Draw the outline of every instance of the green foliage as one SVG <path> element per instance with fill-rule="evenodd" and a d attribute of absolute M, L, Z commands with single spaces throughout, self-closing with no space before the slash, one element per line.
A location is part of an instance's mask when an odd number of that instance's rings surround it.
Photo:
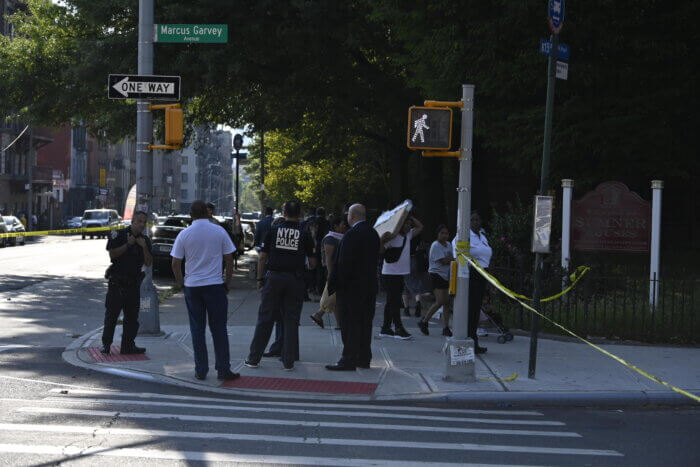
<path fill-rule="evenodd" d="M 379 172 L 372 166 L 371 161 L 360 152 L 347 152 L 342 160 L 317 154 L 312 161 L 305 159 L 305 141 L 288 137 L 287 132 L 267 132 L 265 136 L 265 146 L 266 168 L 265 189 L 269 205 L 280 207 L 286 200 L 296 199 L 309 206 L 324 206 L 330 212 L 340 212 L 348 200 L 367 199 L 379 189 L 383 181 Z M 261 152 L 259 138 L 255 138 L 254 146 L 250 150 L 249 157 L 251 161 L 248 167 L 251 173 L 259 174 L 253 177 L 255 188 L 260 188 L 259 168 Z"/>
<path fill-rule="evenodd" d="M 523 262 L 530 249 L 532 229 L 532 204 L 525 206 L 517 196 L 515 201 L 506 203 L 506 209 L 500 212 L 493 208 L 491 219 L 488 226 L 488 232 L 489 242 L 493 250 L 492 264 L 496 267 L 516 267 L 520 269 L 524 266 Z"/>

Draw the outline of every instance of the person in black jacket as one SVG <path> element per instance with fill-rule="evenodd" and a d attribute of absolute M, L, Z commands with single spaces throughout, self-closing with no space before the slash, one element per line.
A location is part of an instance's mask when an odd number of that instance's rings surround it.
<path fill-rule="evenodd" d="M 373 227 L 366 220 L 366 208 L 360 204 L 355 204 L 350 207 L 348 214 L 348 221 L 351 227 L 344 236 L 339 246 L 336 266 L 329 279 L 328 294 L 337 293 L 337 305 L 341 322 L 341 334 L 344 346 L 342 356 L 338 363 L 325 366 L 330 371 L 354 371 L 357 367 L 369 369 L 371 361 L 371 338 L 372 326 L 375 310 L 375 303 L 378 286 L 376 273 L 380 246 L 380 239 Z"/>

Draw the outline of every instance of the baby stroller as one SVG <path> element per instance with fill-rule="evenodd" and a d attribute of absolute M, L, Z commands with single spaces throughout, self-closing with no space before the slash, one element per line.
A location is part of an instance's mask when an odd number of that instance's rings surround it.
<path fill-rule="evenodd" d="M 484 298 L 480 312 L 480 322 L 487 322 L 492 324 L 497 330 L 499 334 L 496 341 L 501 344 L 512 341 L 514 336 L 504 324 L 500 315 L 492 310 L 490 303 L 490 297 L 487 292 L 485 295 L 484 293 Z"/>

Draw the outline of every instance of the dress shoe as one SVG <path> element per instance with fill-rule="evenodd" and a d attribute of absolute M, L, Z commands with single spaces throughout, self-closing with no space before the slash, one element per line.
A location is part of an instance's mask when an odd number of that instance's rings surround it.
<path fill-rule="evenodd" d="M 120 353 L 121 354 L 142 354 L 146 353 L 146 348 L 139 347 L 135 346 L 130 346 L 132 347 L 121 348 Z"/>
<path fill-rule="evenodd" d="M 235 373 L 229 370 L 227 373 L 221 374 L 217 376 L 217 379 L 223 381 L 229 381 L 234 380 L 240 377 L 240 373 Z"/>
<path fill-rule="evenodd" d="M 101 349 L 101 353 L 106 354 L 110 354 L 111 352 L 111 346 L 109 345 L 103 345 Z"/>
<path fill-rule="evenodd" d="M 330 365 L 326 365 L 326 369 L 332 371 L 355 371 L 357 367 L 346 365 L 341 363 L 337 363 L 337 364 Z"/>
<path fill-rule="evenodd" d="M 284 365 L 283 367 L 283 371 L 293 371 L 294 369 L 294 365 L 288 366 Z"/>
<path fill-rule="evenodd" d="M 258 367 L 258 363 L 247 360 L 244 363 L 245 366 L 251 368 L 256 368 Z"/>
<path fill-rule="evenodd" d="M 482 347 L 478 346 L 475 349 L 475 353 L 478 354 L 484 354 L 487 352 L 487 348 L 486 347 Z"/>
<path fill-rule="evenodd" d="M 198 380 L 204 380 L 206 379 L 206 375 L 201 375 L 195 372 L 195 378 Z"/>
<path fill-rule="evenodd" d="M 442 334 L 443 336 L 452 337 L 453 335 L 449 327 L 445 327 L 443 330 Z"/>
<path fill-rule="evenodd" d="M 264 352 L 262 356 L 266 358 L 277 357 L 281 357 L 281 353 L 271 352 Z"/>

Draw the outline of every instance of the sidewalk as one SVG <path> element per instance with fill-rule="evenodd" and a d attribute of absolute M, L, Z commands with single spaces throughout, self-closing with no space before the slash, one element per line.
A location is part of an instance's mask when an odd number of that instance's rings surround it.
<path fill-rule="evenodd" d="M 323 366 L 338 361 L 342 348 L 341 337 L 332 317 L 326 316 L 325 329 L 318 327 L 308 316 L 319 308 L 317 303 L 305 302 L 299 330 L 301 360 L 292 372 L 283 371 L 281 362 L 275 358 L 264 358 L 256 370 L 243 365 L 253 333 L 260 299 L 253 282 L 241 276 L 237 279 L 237 287 L 229 293 L 229 334 L 232 370 L 241 373 L 241 378 L 223 385 L 215 377 L 212 342 L 208 335 L 210 371 L 206 381 L 195 380 L 192 346 L 184 297 L 179 292 L 160 306 L 161 336 L 139 336 L 136 343 L 148 349 L 145 360 L 125 359 L 116 352 L 106 362 L 100 352 L 101 328 L 87 334 L 63 351 L 63 358 L 71 364 L 97 371 L 213 392 L 242 395 L 333 400 L 451 400 L 493 405 L 514 404 L 571 405 L 637 405 L 656 404 L 695 405 L 693 401 L 628 369 L 585 344 L 539 338 L 536 379 L 528 379 L 529 337 L 516 335 L 512 342 L 497 344 L 495 333 L 480 339 L 480 345 L 488 346 L 488 353 L 476 357 L 476 383 L 456 383 L 443 381 L 447 359 L 443 351 L 444 340 L 439 323 L 430 326 L 431 336 L 423 336 L 416 326 L 417 318 L 404 317 L 404 324 L 414 338 L 407 341 L 377 337 L 383 313 L 383 296 L 378 297 L 372 348 L 373 358 L 371 369 L 359 369 L 355 372 L 330 372 Z M 604 345 L 603 348 L 671 384 L 700 395 L 700 348 L 618 345 Z M 119 343 L 122 326 L 118 326 L 114 342 Z"/>

